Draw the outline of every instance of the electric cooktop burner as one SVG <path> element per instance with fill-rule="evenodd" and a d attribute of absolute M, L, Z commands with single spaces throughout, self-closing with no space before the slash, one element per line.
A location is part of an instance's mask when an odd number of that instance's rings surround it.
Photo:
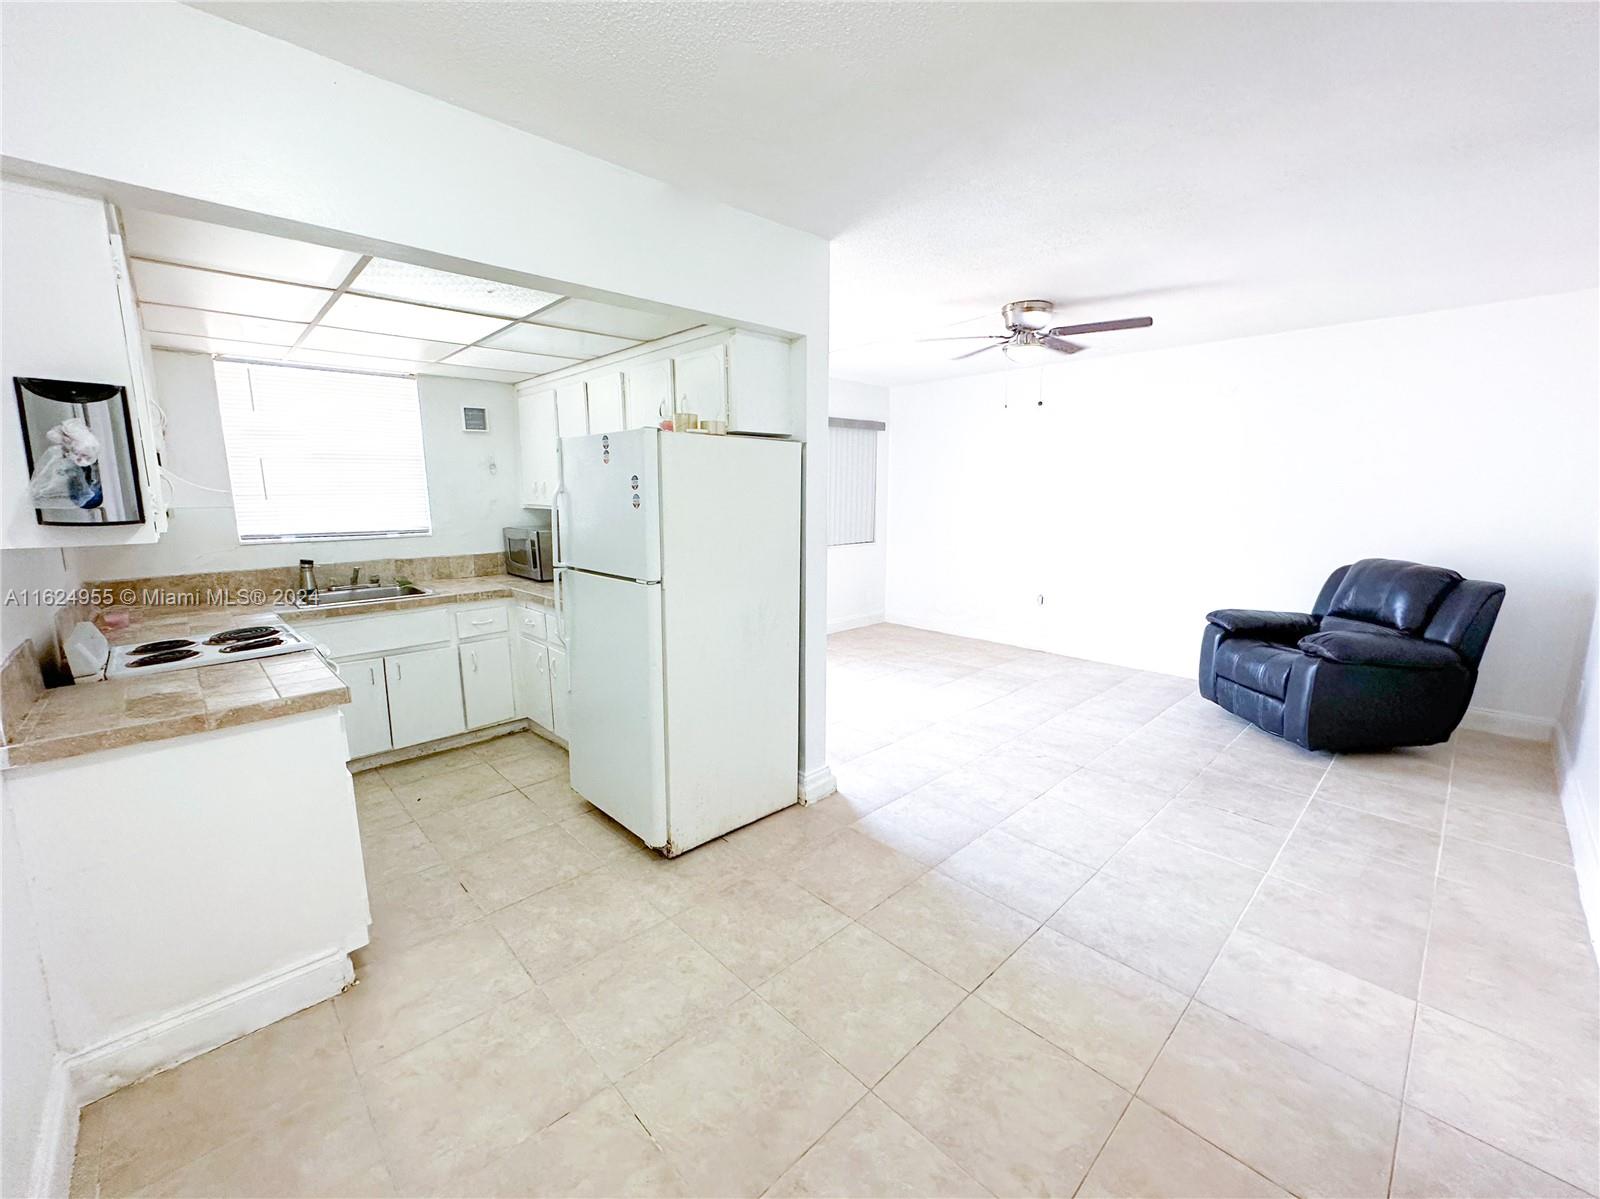
<path fill-rule="evenodd" d="M 128 668 L 138 668 L 176 662 L 199 656 L 200 652 L 195 649 L 180 648 L 169 649 L 132 660 L 127 663 Z M 157 644 L 172 644 L 170 643 L 153 643 Z M 180 642 L 176 644 L 191 644 Z"/>
<path fill-rule="evenodd" d="M 284 643 L 281 637 L 274 636 L 246 642 L 235 642 L 221 646 L 218 652 L 228 654 L 259 650 L 279 645 Z"/>
<path fill-rule="evenodd" d="M 130 655 L 135 656 L 188 648 L 195 644 L 194 640 L 184 639 L 166 639 L 138 645 L 129 651 Z"/>
<path fill-rule="evenodd" d="M 228 630 L 215 634 L 205 640 L 207 645 L 224 645 L 235 642 L 254 641 L 269 637 L 281 635 L 282 629 L 268 625 L 261 625 Z"/>

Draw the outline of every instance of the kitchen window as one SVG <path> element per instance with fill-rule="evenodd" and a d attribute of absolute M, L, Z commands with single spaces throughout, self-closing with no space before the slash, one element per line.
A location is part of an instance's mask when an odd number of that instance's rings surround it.
<path fill-rule="evenodd" d="M 829 452 L 830 456 L 828 520 L 829 546 L 837 546 L 872 543 L 876 540 L 877 470 L 878 434 L 884 427 L 881 422 L 833 418 L 829 422 Z"/>
<path fill-rule="evenodd" d="M 217 360 L 215 373 L 239 539 L 244 542 L 374 538 L 423 535 L 432 532 L 416 381 L 409 377 Z"/>

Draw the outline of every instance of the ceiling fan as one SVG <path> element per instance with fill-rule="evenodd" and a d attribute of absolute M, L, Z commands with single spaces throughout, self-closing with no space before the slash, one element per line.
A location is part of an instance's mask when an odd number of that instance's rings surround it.
<path fill-rule="evenodd" d="M 1037 365 L 1049 361 L 1056 354 L 1073 354 L 1089 348 L 1067 339 L 1078 335 L 1148 327 L 1154 324 L 1149 316 L 1052 327 L 1053 302 L 1043 300 L 1022 300 L 1006 304 L 1001 311 L 1002 320 L 1010 333 L 1002 335 L 977 335 L 921 339 L 928 342 L 939 341 L 986 340 L 992 344 L 955 356 L 954 361 L 970 358 L 996 348 L 1001 349 L 1008 360 L 1021 364 Z"/>

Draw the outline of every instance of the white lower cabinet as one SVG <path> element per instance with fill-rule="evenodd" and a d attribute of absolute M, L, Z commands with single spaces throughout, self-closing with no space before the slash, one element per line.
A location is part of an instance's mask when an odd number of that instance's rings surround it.
<path fill-rule="evenodd" d="M 517 670 L 520 714 L 552 732 L 554 719 L 550 679 L 550 661 L 546 645 L 532 636 L 520 635 L 516 638 Z"/>
<path fill-rule="evenodd" d="M 460 668 L 467 728 L 478 728 L 511 720 L 517 713 L 509 637 L 500 636 L 462 643 L 459 648 Z"/>
<path fill-rule="evenodd" d="M 357 758 L 392 748 L 385 664 L 382 658 L 339 663 L 337 668 L 351 695 L 351 702 L 343 708 L 344 721 L 350 756 Z"/>
<path fill-rule="evenodd" d="M 566 738 L 568 725 L 568 695 L 570 688 L 567 653 L 565 649 L 552 644 L 547 647 L 552 708 L 552 719 L 549 728 L 559 736 Z"/>
<path fill-rule="evenodd" d="M 384 659 L 393 748 L 398 748 L 453 735 L 465 731 L 460 663 L 455 647 L 447 645 L 388 656 Z"/>

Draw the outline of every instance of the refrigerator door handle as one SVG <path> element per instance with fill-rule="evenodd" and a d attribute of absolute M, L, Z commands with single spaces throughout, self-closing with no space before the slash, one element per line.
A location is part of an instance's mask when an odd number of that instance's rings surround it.
<path fill-rule="evenodd" d="M 564 624 L 564 612 L 562 598 L 562 578 L 567 568 L 559 563 L 553 572 L 553 582 L 554 604 L 556 620 L 556 633 L 563 646 L 571 650 L 567 639 Z"/>

